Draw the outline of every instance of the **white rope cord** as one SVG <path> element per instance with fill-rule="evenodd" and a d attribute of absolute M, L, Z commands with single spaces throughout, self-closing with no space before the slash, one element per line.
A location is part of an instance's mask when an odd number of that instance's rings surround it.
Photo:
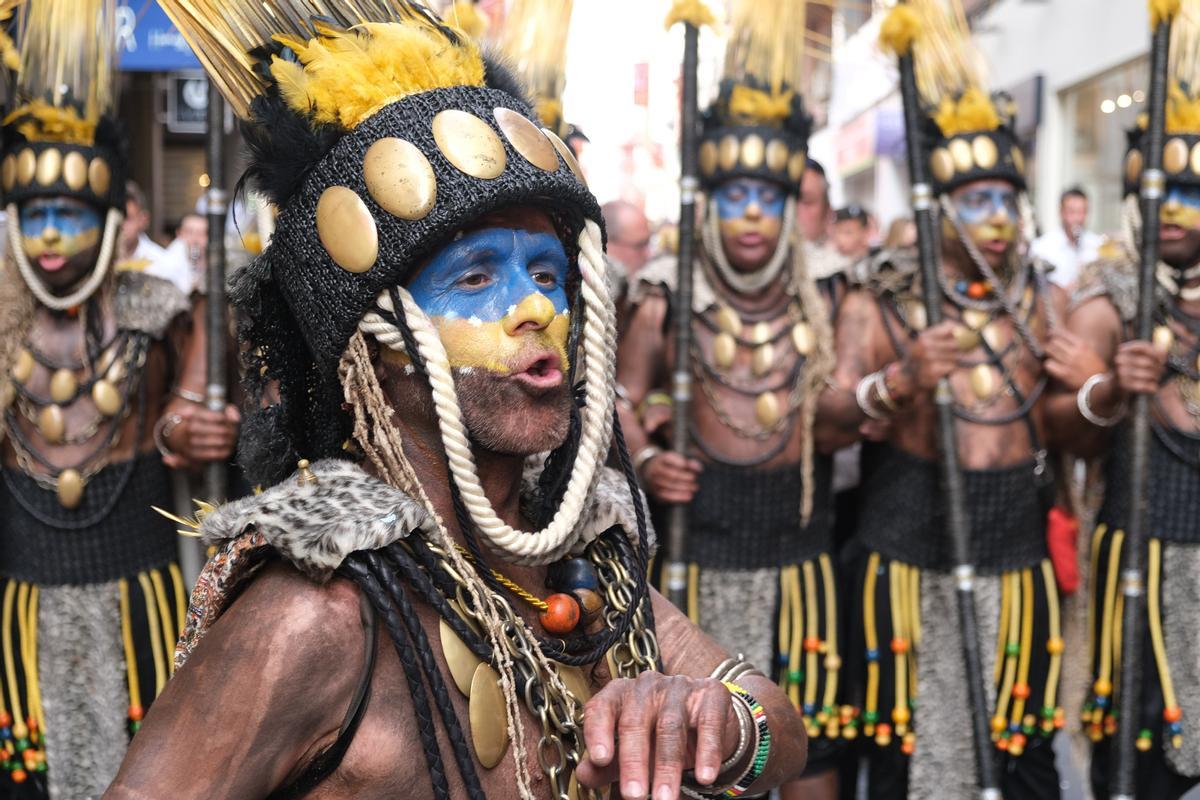
<path fill-rule="evenodd" d="M 497 516 L 481 485 L 460 408 L 446 351 L 432 322 L 403 287 L 398 289 L 403 311 L 428 374 L 439 426 L 451 473 L 471 519 L 492 548 L 504 554 L 512 564 L 544 565 L 560 558 L 574 542 L 573 535 L 586 500 L 598 475 L 611 438 L 615 361 L 615 312 L 604 278 L 598 226 L 590 221 L 579 239 L 581 288 L 585 312 L 582 340 L 584 355 L 585 398 L 579 448 L 562 502 L 550 523 L 541 531 L 527 532 L 514 529 Z M 360 327 L 390 349 L 403 351 L 403 342 L 396 330 L 376 314 L 366 314 Z M 377 301 L 387 309 L 386 291 Z"/>
<path fill-rule="evenodd" d="M 781 231 L 775 251 L 769 261 L 760 269 L 750 273 L 739 272 L 729 262 L 721 239 L 718 204 L 715 198 L 710 199 L 702 235 L 705 248 L 715 264 L 718 273 L 725 283 L 741 294 L 756 294 L 772 284 L 778 277 L 786 263 L 796 217 L 794 197 L 789 195 L 785 201 Z"/>
<path fill-rule="evenodd" d="M 117 238 L 124 215 L 114 207 L 107 212 L 101 248 L 95 267 L 89 276 L 77 290 L 64 297 L 54 295 L 41 282 L 29 261 L 21 240 L 19 216 L 16 204 L 11 202 L 7 206 L 9 243 L 23 280 L 39 303 L 53 310 L 62 311 L 81 305 L 97 291 L 107 277 L 113 258 Z"/>

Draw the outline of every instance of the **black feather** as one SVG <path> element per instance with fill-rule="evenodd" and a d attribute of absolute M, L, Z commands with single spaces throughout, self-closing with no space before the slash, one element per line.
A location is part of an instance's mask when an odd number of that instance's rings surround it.
<path fill-rule="evenodd" d="M 517 99 L 527 106 L 532 107 L 532 103 L 527 88 L 518 76 L 514 68 L 506 62 L 500 54 L 492 52 L 483 53 L 485 85 L 490 88 L 504 92 Z"/>
<path fill-rule="evenodd" d="M 345 133 L 342 129 L 328 125 L 316 126 L 288 106 L 274 86 L 265 95 L 255 98 L 251 105 L 251 120 L 241 126 L 248 153 L 249 165 L 243 178 L 281 208 L 301 187 L 311 168 L 325 156 Z"/>

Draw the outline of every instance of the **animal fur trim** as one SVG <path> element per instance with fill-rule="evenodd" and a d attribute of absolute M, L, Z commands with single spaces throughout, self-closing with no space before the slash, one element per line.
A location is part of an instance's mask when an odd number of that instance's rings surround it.
<path fill-rule="evenodd" d="M 121 329 L 144 332 L 156 339 L 161 339 L 172 322 L 180 315 L 189 311 L 190 305 L 187 297 L 170 281 L 155 276 L 137 272 L 118 272 L 116 276 L 116 289 L 114 303 L 118 325 Z"/>

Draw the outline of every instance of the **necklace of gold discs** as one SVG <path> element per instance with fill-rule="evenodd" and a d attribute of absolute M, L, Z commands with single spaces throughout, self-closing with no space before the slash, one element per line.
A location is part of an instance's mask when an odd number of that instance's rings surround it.
<path fill-rule="evenodd" d="M 542 728 L 537 748 L 539 762 L 557 796 L 576 798 L 599 798 L 579 785 L 573 774 L 582 757 L 580 730 L 582 706 L 591 696 L 590 684 L 581 668 L 537 658 L 534 651 L 540 646 L 506 600 L 500 605 L 507 617 L 505 647 L 517 673 L 529 686 L 536 684 L 541 690 L 540 694 L 527 690 L 523 693 L 524 704 Z M 467 699 L 472 742 L 478 762 L 486 769 L 494 768 L 503 758 L 510 743 L 505 700 L 498 671 L 478 657 L 443 618 L 438 622 L 441 648 L 455 686 Z M 600 538 L 587 547 L 587 559 L 593 566 L 605 603 L 601 617 L 608 626 L 631 606 L 634 579 L 611 543 Z M 645 600 L 633 613 L 629 634 L 606 655 L 612 678 L 631 678 L 657 667 L 658 651 L 657 640 L 644 615 Z M 479 637 L 483 622 L 466 602 L 463 576 L 448 572 L 462 590 L 447 601 L 468 628 Z M 517 595 L 533 606 L 537 597 L 505 578 L 502 586 L 517 588 Z M 446 553 L 429 541 L 425 544 L 433 554 L 445 559 Z"/>
<path fill-rule="evenodd" d="M 108 453 L 118 444 L 120 426 L 131 410 L 129 399 L 144 367 L 148 349 L 143 337 L 121 337 L 108 346 L 94 365 L 57 366 L 51 376 L 48 397 L 36 396 L 26 388 L 39 361 L 45 364 L 45 359 L 35 357 L 30 346 L 19 350 L 9 374 L 18 397 L 16 405 L 22 416 L 35 427 L 44 441 L 51 445 L 80 445 L 95 438 L 105 420 L 114 426 L 98 447 L 73 467 L 57 468 L 21 436 L 9 414 L 10 437 L 20 468 L 43 488 L 57 492 L 60 504 L 67 508 L 75 508 L 81 503 L 86 483 L 108 464 Z M 68 435 L 64 408 L 71 406 L 85 396 L 89 397 L 97 412 L 95 416 L 73 433 Z M 34 461 L 52 471 L 48 474 L 36 468 Z"/>
<path fill-rule="evenodd" d="M 812 329 L 793 300 L 783 312 L 793 320 L 790 328 L 786 326 L 772 335 L 771 321 L 761 319 L 749 324 L 730 304 L 722 303 L 716 308 L 714 321 L 702 318 L 704 323 L 716 331 L 712 341 L 712 367 L 719 372 L 727 372 L 734 365 L 739 349 L 752 349 L 750 375 L 759 379 L 766 377 L 778 364 L 777 344 L 788 341 L 798 358 L 807 358 L 813 346 Z M 721 423 L 741 437 L 762 440 L 777 434 L 784 427 L 803 401 L 800 379 L 803 370 L 797 370 L 796 378 L 789 394 L 786 408 L 782 407 L 775 391 L 769 388 L 760 392 L 755 399 L 755 418 L 758 428 L 749 427 L 737 422 L 721 402 L 710 379 L 701 366 L 696 371 L 706 397 Z M 697 346 L 693 354 L 698 363 L 703 363 L 703 355 Z M 748 388 L 734 386 L 735 390 L 746 393 Z M 749 337 L 742 336 L 749 329 Z"/>

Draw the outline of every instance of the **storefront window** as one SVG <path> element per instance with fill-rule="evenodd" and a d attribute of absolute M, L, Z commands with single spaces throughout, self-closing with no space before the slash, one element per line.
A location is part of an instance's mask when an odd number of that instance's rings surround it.
<path fill-rule="evenodd" d="M 1089 228 L 1104 233 L 1117 233 L 1120 228 L 1120 211 L 1123 199 L 1123 164 L 1127 146 L 1126 131 L 1134 126 L 1138 114 L 1145 110 L 1148 62 L 1142 57 L 1062 92 L 1067 146 L 1065 152 L 1064 186 L 1080 185 L 1091 198 Z"/>

